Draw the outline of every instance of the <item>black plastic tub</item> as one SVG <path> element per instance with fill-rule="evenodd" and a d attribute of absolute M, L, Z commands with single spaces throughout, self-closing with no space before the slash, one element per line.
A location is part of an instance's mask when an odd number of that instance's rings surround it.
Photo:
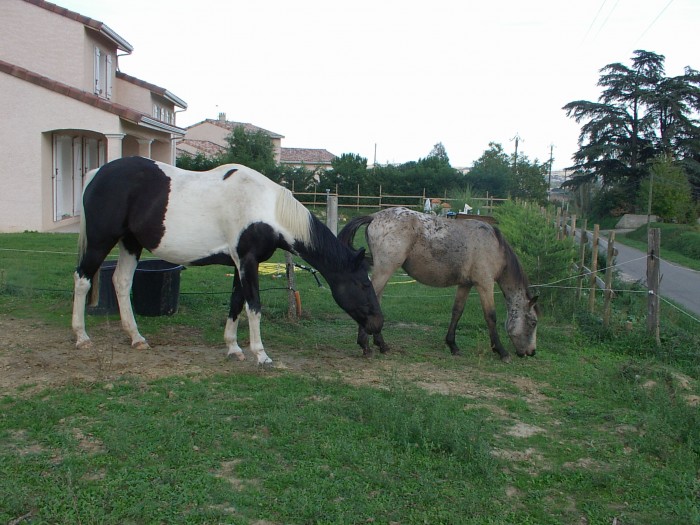
<path fill-rule="evenodd" d="M 99 296 L 98 303 L 94 306 L 87 306 L 87 313 L 91 315 L 107 315 L 119 313 L 118 303 L 112 280 L 113 275 L 117 264 L 117 260 L 105 260 L 100 267 L 99 272 Z"/>
<path fill-rule="evenodd" d="M 179 304 L 180 273 L 185 267 L 162 260 L 144 260 L 139 262 L 135 271 L 132 290 L 132 303 L 135 314 L 146 316 L 157 316 L 172 315 L 177 312 Z"/>

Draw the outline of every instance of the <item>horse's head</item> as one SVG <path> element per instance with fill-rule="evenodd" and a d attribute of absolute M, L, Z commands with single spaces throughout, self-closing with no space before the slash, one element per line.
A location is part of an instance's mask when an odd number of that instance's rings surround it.
<path fill-rule="evenodd" d="M 384 320 L 379 303 L 371 282 L 368 276 L 367 267 L 364 260 L 364 249 L 360 249 L 355 255 L 350 265 L 346 268 L 325 276 L 331 288 L 333 297 L 338 305 L 350 315 L 369 334 L 376 334 L 381 332 Z"/>
<path fill-rule="evenodd" d="M 530 298 L 525 298 L 520 305 L 509 305 L 508 312 L 508 317 L 506 323 L 506 330 L 514 346 L 519 357 L 530 356 L 534 356 L 536 351 L 536 342 L 538 315 L 537 296 Z"/>

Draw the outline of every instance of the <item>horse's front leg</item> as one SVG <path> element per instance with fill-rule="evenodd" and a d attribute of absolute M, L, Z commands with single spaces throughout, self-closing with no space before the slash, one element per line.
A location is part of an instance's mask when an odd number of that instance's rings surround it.
<path fill-rule="evenodd" d="M 385 341 L 381 332 L 378 333 L 373 335 L 373 344 L 379 347 L 381 353 L 385 353 L 389 352 L 390 348 L 388 344 Z"/>
<path fill-rule="evenodd" d="M 478 287 L 483 313 L 489 332 L 491 347 L 492 351 L 498 354 L 500 358 L 503 362 L 510 362 L 511 358 L 509 354 L 503 346 L 500 340 L 497 329 L 497 323 L 496 312 L 493 294 L 493 285 L 490 289 Z"/>
<path fill-rule="evenodd" d="M 246 312 L 248 317 L 249 329 L 250 349 L 256 356 L 259 365 L 268 365 L 273 362 L 266 353 L 263 344 L 260 331 L 261 313 L 261 306 L 259 294 L 258 265 L 257 260 L 251 260 L 242 262 L 240 274 L 243 293 L 246 305 Z"/>
<path fill-rule="evenodd" d="M 369 337 L 367 333 L 364 328 L 360 324 L 358 326 L 357 344 L 362 348 L 363 352 L 363 356 L 367 357 L 371 357 L 372 353 L 372 350 L 369 345 Z"/>
<path fill-rule="evenodd" d="M 459 285 L 457 289 L 455 300 L 453 304 L 451 318 L 446 336 L 445 341 L 453 355 L 461 355 L 461 352 L 459 348 L 456 344 L 456 330 L 458 323 L 462 316 L 466 301 L 471 289 L 471 285 Z"/>

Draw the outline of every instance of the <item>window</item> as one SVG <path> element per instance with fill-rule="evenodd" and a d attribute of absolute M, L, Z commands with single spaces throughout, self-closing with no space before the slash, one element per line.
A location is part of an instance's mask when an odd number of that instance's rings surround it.
<path fill-rule="evenodd" d="M 85 176 L 88 171 L 98 167 L 105 163 L 105 154 L 104 141 L 91 137 L 56 134 L 53 138 L 53 166 L 52 179 L 53 185 L 54 220 L 59 221 L 66 218 L 80 215 L 81 209 L 81 199 Z"/>
<path fill-rule="evenodd" d="M 94 79 L 95 77 L 94 93 L 102 98 L 111 99 L 113 86 L 113 56 L 110 54 L 103 51 L 99 47 L 95 47 L 94 68 Z"/>

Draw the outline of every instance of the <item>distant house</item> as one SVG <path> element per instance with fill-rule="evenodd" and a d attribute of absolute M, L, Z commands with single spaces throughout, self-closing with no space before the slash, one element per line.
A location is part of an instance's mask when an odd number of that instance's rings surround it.
<path fill-rule="evenodd" d="M 260 131 L 269 136 L 273 145 L 274 157 L 277 164 L 286 165 L 294 167 L 303 167 L 311 171 L 315 171 L 319 168 L 324 169 L 330 169 L 335 155 L 324 149 L 294 148 L 285 148 L 281 146 L 283 135 L 264 129 L 249 123 L 244 123 L 226 120 L 226 113 L 220 113 L 217 119 L 207 119 L 186 128 L 185 138 L 177 143 L 177 157 L 187 154 L 194 156 L 201 153 L 206 156 L 211 156 L 226 151 L 228 144 L 226 138 L 240 125 L 248 132 L 254 133 Z"/>
<path fill-rule="evenodd" d="M 276 162 L 280 163 L 281 149 L 281 140 L 284 136 L 248 123 L 228 121 L 225 113 L 219 113 L 218 119 L 208 119 L 187 127 L 184 140 L 177 143 L 177 156 L 185 154 L 195 155 L 199 153 L 209 156 L 226 150 L 228 144 L 226 138 L 230 136 L 234 129 L 241 126 L 248 132 L 253 133 L 261 131 L 269 136 L 272 142 Z"/>
<path fill-rule="evenodd" d="M 331 169 L 332 167 L 331 163 L 337 157 L 325 149 L 295 148 L 282 148 L 281 153 L 281 164 L 293 167 L 302 167 L 311 171 Z"/>
<path fill-rule="evenodd" d="M 80 215 L 80 202 L 85 174 L 108 161 L 124 156 L 141 155 L 172 164 L 175 160 L 175 140 L 184 136 L 185 130 L 176 126 L 175 109 L 186 109 L 188 104 L 168 90 L 118 71 L 118 56 L 132 53 L 133 48 L 127 41 L 103 23 L 42 0 L 0 0 L 0 90 L 3 110 L 0 122 L 0 230 L 6 232 L 29 230 L 52 231 L 77 223 Z M 163 53 L 171 51 L 164 44 Z"/>

